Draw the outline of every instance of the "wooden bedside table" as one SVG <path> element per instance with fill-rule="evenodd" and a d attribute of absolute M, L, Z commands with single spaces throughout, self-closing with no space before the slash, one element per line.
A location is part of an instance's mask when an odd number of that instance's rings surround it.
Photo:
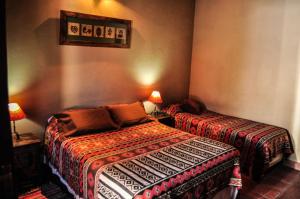
<path fill-rule="evenodd" d="M 40 184 L 41 178 L 40 180 L 41 158 L 41 142 L 39 138 L 30 133 L 20 135 L 20 140 L 13 139 L 14 157 L 13 165 L 14 169 L 14 175 L 16 191 L 19 193 L 25 192 L 34 187 Z"/>
<path fill-rule="evenodd" d="M 174 128 L 175 126 L 175 122 L 174 117 L 173 119 L 170 115 L 163 113 L 159 113 L 156 115 L 151 115 L 153 114 L 149 115 L 153 118 L 154 118 L 161 123 Z"/>

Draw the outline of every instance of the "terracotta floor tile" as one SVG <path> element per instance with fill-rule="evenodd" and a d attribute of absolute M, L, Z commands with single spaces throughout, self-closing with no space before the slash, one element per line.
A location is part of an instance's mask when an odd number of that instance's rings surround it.
<path fill-rule="evenodd" d="M 268 199 L 272 199 L 277 198 L 279 197 L 281 193 L 279 191 L 275 190 L 271 190 L 269 191 L 265 194 L 262 196 Z"/>
<path fill-rule="evenodd" d="M 269 176 L 285 181 L 288 183 L 292 183 L 291 179 L 295 179 L 295 177 L 299 175 L 299 172 L 290 168 L 289 168 L 285 166 L 281 166 L 277 167 L 269 173 L 268 174 L 266 177 L 268 178 L 266 179 L 270 178 Z"/>
<path fill-rule="evenodd" d="M 240 199 L 263 199 L 263 196 L 257 193 L 253 192 L 249 192 L 244 194 L 239 194 L 237 198 Z"/>
<path fill-rule="evenodd" d="M 270 191 L 274 189 L 275 188 L 271 185 L 263 184 L 259 184 L 255 185 L 252 189 L 248 189 L 247 192 L 251 191 L 252 192 L 258 193 L 259 194 L 264 195 Z"/>
<path fill-rule="evenodd" d="M 299 199 L 300 197 L 300 188 L 296 185 L 291 186 L 288 190 L 287 188 L 286 192 L 282 193 L 279 198 L 282 199 Z"/>
<path fill-rule="evenodd" d="M 266 174 L 262 180 L 258 183 L 250 180 L 246 178 L 243 178 L 243 187 L 239 194 L 238 199 L 256 199 L 260 198 L 269 199 L 300 199 L 300 172 L 287 167 L 282 165 L 279 165 Z"/>
<path fill-rule="evenodd" d="M 288 183 L 286 180 L 284 180 L 274 177 L 269 178 L 270 181 L 268 181 L 268 184 L 272 185 L 272 186 L 280 188 L 289 186 L 289 185 L 293 183 L 294 182 L 289 181 Z"/>

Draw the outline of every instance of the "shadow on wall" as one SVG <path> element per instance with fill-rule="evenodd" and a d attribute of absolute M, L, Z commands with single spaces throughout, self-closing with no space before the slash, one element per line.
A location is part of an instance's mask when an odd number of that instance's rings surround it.
<path fill-rule="evenodd" d="M 35 34 L 37 42 L 38 42 L 39 60 L 43 60 L 35 63 L 39 66 L 32 66 L 32 70 L 38 70 L 39 76 L 29 85 L 21 92 L 14 95 L 10 97 L 10 101 L 20 102 L 21 106 L 27 109 L 23 109 L 27 114 L 27 118 L 43 126 L 50 113 L 49 110 L 53 112 L 61 109 L 61 100 L 62 74 L 60 50 L 58 43 L 59 39 L 58 35 L 59 31 L 59 20 L 52 18 L 47 20 L 35 29 Z M 27 72 L 29 73 L 24 75 L 30 75 L 30 71 Z"/>

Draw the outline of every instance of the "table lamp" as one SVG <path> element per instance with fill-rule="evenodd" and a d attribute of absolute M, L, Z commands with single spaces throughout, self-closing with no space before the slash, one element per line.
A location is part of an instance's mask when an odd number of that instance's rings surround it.
<path fill-rule="evenodd" d="M 13 121 L 13 132 L 16 136 L 16 139 L 19 140 L 20 138 L 20 136 L 16 130 L 15 121 L 20 120 L 25 118 L 25 114 L 21 108 L 17 103 L 9 103 L 8 106 L 9 106 L 10 120 L 11 121 Z"/>
<path fill-rule="evenodd" d="M 161 104 L 163 102 L 161 96 L 160 97 L 160 92 L 155 90 L 156 91 L 153 91 L 148 99 L 149 101 L 155 104 L 154 111 L 152 113 L 153 115 L 157 115 L 158 111 L 157 110 L 157 104 Z"/>

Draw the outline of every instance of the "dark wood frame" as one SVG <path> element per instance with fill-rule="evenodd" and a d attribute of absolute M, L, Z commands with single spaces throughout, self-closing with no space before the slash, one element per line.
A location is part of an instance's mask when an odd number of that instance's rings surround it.
<path fill-rule="evenodd" d="M 107 47 L 126 48 L 130 48 L 131 38 L 131 27 L 132 21 L 130 20 L 120 19 L 93 15 L 80 13 L 61 10 L 60 13 L 60 39 L 59 41 L 61 45 L 67 45 L 90 46 Z M 68 35 L 68 22 L 71 17 L 71 21 L 75 19 L 82 22 L 77 22 L 80 26 L 78 31 L 81 32 L 81 27 L 83 23 L 90 25 L 99 25 L 104 26 L 109 25 L 118 28 L 118 25 L 122 25 L 122 28 L 126 26 L 126 43 L 120 43 L 123 39 L 114 39 L 94 37 L 94 36 L 85 37 L 81 35 L 76 36 Z M 91 34 L 94 35 L 94 26 L 92 26 L 92 30 Z"/>
<path fill-rule="evenodd" d="M 14 198 L 18 198 L 14 192 L 13 178 L 12 167 L 13 156 L 12 139 L 11 133 L 9 116 L 8 107 L 8 92 L 7 69 L 7 57 L 6 34 L 6 1 L 0 1 L 0 41 L 1 39 L 0 46 L 0 93 L 1 91 L 0 100 L 0 113 L 1 117 L 0 122 L 1 129 L 0 136 L 0 188 L 1 198 L 7 199 Z"/>

